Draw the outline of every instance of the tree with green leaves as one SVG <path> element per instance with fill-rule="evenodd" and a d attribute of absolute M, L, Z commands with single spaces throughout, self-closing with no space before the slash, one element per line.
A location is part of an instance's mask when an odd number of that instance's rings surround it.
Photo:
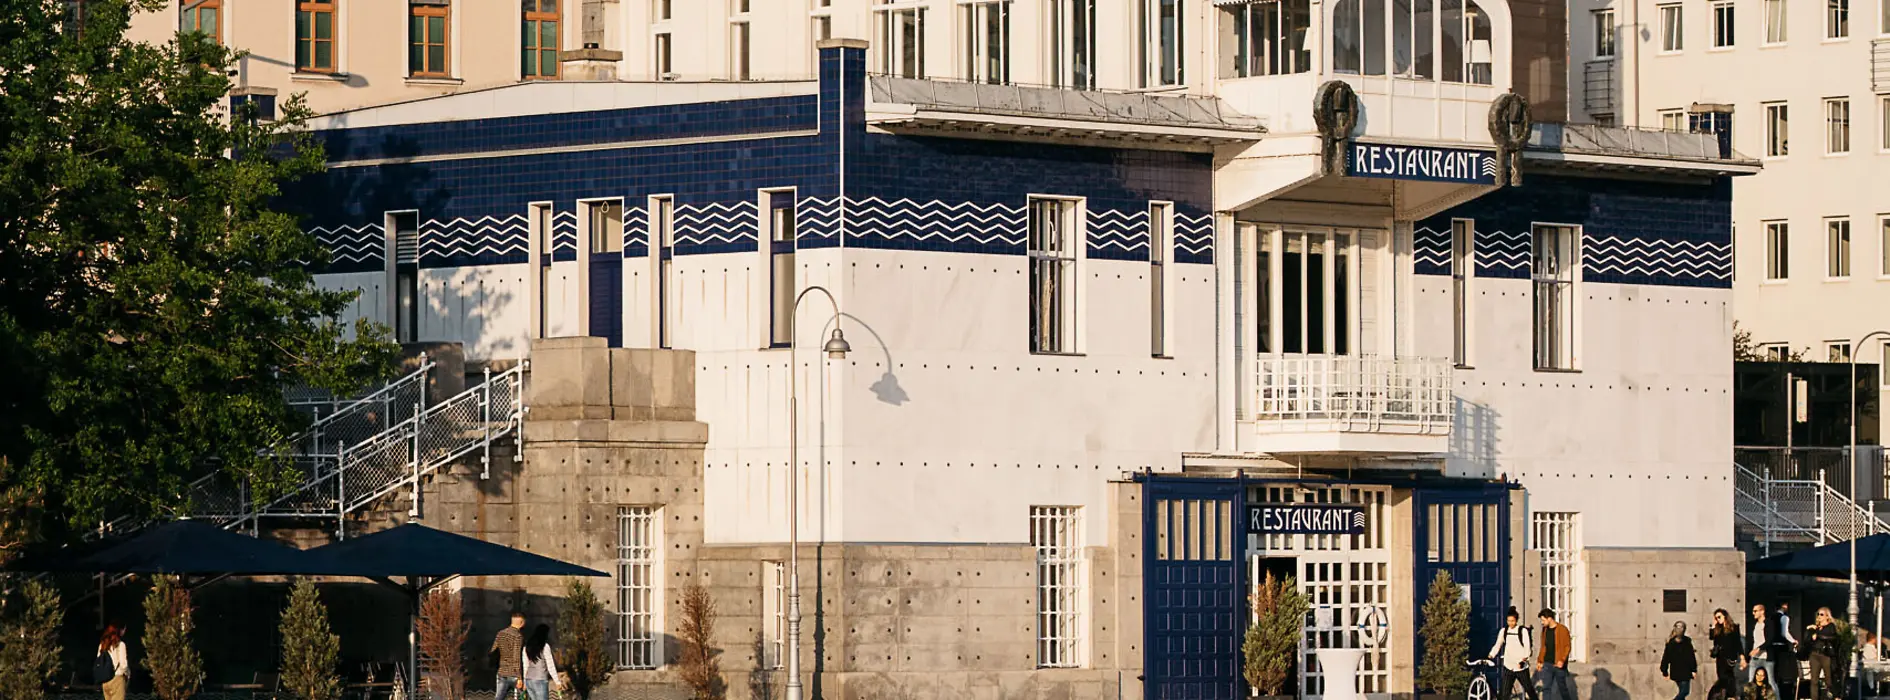
<path fill-rule="evenodd" d="M 1294 668 L 1310 603 L 1293 578 L 1278 579 L 1270 571 L 1252 596 L 1252 606 L 1256 621 L 1248 628 L 1242 647 L 1244 676 L 1249 686 L 1264 696 L 1278 696 L 1282 694 Z"/>
<path fill-rule="evenodd" d="M 162 700 L 186 700 L 196 693 L 204 679 L 201 656 L 193 646 L 190 634 L 194 626 L 190 594 L 174 576 L 157 576 L 143 604 L 146 619 L 142 643 L 145 655 L 142 664 L 150 674 L 156 695 Z"/>
<path fill-rule="evenodd" d="M 594 690 L 608 682 L 615 664 L 610 654 L 606 610 L 587 580 L 572 577 L 567 583 L 557 622 L 557 636 L 562 646 L 557 665 L 573 692 L 582 700 L 588 700 Z"/>
<path fill-rule="evenodd" d="M 1470 673 L 1463 663 L 1468 657 L 1468 638 L 1470 606 L 1464 595 L 1462 587 L 1455 583 L 1447 571 L 1438 571 L 1429 588 L 1427 599 L 1422 608 L 1423 622 L 1419 632 L 1423 647 L 1423 656 L 1418 673 L 1418 685 L 1446 697 L 1459 697 L 1468 686 Z"/>
<path fill-rule="evenodd" d="M 30 580 L 9 595 L 0 618 L 0 697 L 16 700 L 39 700 L 44 697 L 46 685 L 54 679 L 61 663 L 60 628 L 63 622 L 63 611 L 57 591 L 40 581 Z"/>
<path fill-rule="evenodd" d="M 67 17 L 65 0 L 0 0 L 0 155 L 0 353 L 9 386 L 0 396 L 0 517 L 32 520 L 48 538 L 63 539 L 103 520 L 171 515 L 185 508 L 186 484 L 214 470 L 249 483 L 259 500 L 281 492 L 296 480 L 287 460 L 273 451 L 303 420 L 284 403 L 284 388 L 304 384 L 347 393 L 389 372 L 396 352 L 381 327 L 337 322 L 352 295 L 317 289 L 309 268 L 329 256 L 292 216 L 272 208 L 281 183 L 319 171 L 324 160 L 305 127 L 309 111 L 299 99 L 286 100 L 276 121 L 258 120 L 248 108 L 229 113 L 231 50 L 192 32 L 158 45 L 126 39 L 132 13 L 175 7 L 166 0 L 86 0 L 82 16 Z"/>
<path fill-rule="evenodd" d="M 283 612 L 280 626 L 283 654 L 280 676 L 283 687 L 299 700 L 334 700 L 340 696 L 341 680 L 335 671 L 339 650 L 339 637 L 331 632 L 325 608 L 311 579 L 299 578 L 293 586 L 288 605 Z"/>

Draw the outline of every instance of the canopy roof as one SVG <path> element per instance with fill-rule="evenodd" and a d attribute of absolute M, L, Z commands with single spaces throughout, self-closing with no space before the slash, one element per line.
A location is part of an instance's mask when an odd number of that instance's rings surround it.
<path fill-rule="evenodd" d="M 1851 570 L 1851 543 L 1846 541 L 1769 557 L 1750 562 L 1747 566 L 1748 572 L 1794 574 L 1833 578 L 1848 578 Z M 1890 534 L 1876 534 L 1856 539 L 1856 570 L 1860 581 L 1890 581 Z"/>
<path fill-rule="evenodd" d="M 282 575 L 319 573 L 312 569 L 304 552 L 272 542 L 229 531 L 203 521 L 185 520 L 166 523 L 132 533 L 25 559 L 8 568 L 16 571 L 127 574 L 223 575 Z"/>
<path fill-rule="evenodd" d="M 312 549 L 306 552 L 311 567 L 319 574 L 387 579 L 402 577 L 441 578 L 455 576 L 585 576 L 602 577 L 608 574 L 517 549 L 435 529 L 414 522 L 390 529 Z"/>

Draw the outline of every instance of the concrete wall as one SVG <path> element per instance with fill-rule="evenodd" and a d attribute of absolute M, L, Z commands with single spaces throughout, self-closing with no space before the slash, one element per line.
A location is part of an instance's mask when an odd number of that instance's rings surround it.
<path fill-rule="evenodd" d="M 1596 700 L 1670 697 L 1675 687 L 1660 675 L 1659 665 L 1666 638 L 1675 620 L 1686 622 L 1700 660 L 1700 674 L 1693 686 L 1693 693 L 1704 694 L 1714 680 L 1707 632 L 1715 609 L 1725 608 L 1736 616 L 1745 602 L 1744 556 L 1735 549 L 1642 549 L 1590 548 L 1584 553 L 1589 603 L 1587 623 L 1589 657 L 1586 662 L 1569 664 L 1580 693 Z M 1685 590 L 1686 612 L 1663 613 L 1663 590 Z M 1528 590 L 1539 590 L 1539 567 L 1525 571 Z"/>

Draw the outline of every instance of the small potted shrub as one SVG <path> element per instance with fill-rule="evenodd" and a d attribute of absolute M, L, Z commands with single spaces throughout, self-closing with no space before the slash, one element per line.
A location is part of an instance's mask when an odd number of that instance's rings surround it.
<path fill-rule="evenodd" d="M 1243 675 L 1249 686 L 1262 696 L 1272 698 L 1283 698 L 1296 665 L 1305 617 L 1310 607 L 1306 597 L 1298 588 L 1293 578 L 1277 579 L 1269 572 L 1251 598 L 1254 621 L 1247 631 L 1242 647 Z"/>

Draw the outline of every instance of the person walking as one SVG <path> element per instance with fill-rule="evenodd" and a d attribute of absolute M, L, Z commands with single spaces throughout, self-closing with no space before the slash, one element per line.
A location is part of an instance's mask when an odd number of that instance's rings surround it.
<path fill-rule="evenodd" d="M 1824 700 L 1831 697 L 1835 689 L 1832 674 L 1839 654 L 1838 633 L 1829 608 L 1819 608 L 1814 623 L 1807 626 L 1807 641 L 1810 651 L 1809 672 L 1806 679 L 1811 683 L 1810 693 L 1812 700 Z"/>
<path fill-rule="evenodd" d="M 1782 634 L 1779 618 L 1769 614 L 1764 604 L 1755 604 L 1752 608 L 1752 619 L 1749 631 L 1749 641 L 1747 654 L 1750 664 L 1750 672 L 1755 679 L 1763 669 L 1766 681 L 1771 687 L 1773 696 L 1778 696 L 1779 688 L 1773 679 L 1774 671 L 1774 653 L 1790 653 L 1789 645 Z"/>
<path fill-rule="evenodd" d="M 491 652 L 496 656 L 496 665 L 495 700 L 512 700 L 519 687 L 523 674 L 522 664 L 524 647 L 523 630 L 525 619 L 523 612 L 514 612 L 510 619 L 510 625 L 497 633 L 492 644 Z"/>
<path fill-rule="evenodd" d="M 1507 609 L 1505 616 L 1506 625 L 1499 635 L 1488 655 L 1501 665 L 1501 688 L 1499 692 L 1499 700 L 1510 700 L 1512 685 L 1520 683 L 1528 700 L 1539 700 L 1530 672 L 1530 662 L 1533 656 L 1533 636 L 1530 629 L 1520 624 L 1520 612 L 1512 606 Z"/>
<path fill-rule="evenodd" d="M 107 625 L 100 638 L 94 670 L 95 682 L 100 682 L 103 700 L 125 700 L 127 692 L 130 669 L 129 669 L 127 648 L 123 640 L 124 628 L 121 623 L 115 621 Z"/>
<path fill-rule="evenodd" d="M 1568 629 L 1557 621 L 1555 611 L 1544 607 L 1539 613 L 1539 619 L 1542 629 L 1542 642 L 1537 658 L 1536 668 L 1543 680 L 1543 695 L 1550 700 L 1578 700 L 1567 665 L 1571 641 Z"/>
<path fill-rule="evenodd" d="M 1714 688 L 1710 690 L 1708 700 L 1736 700 L 1741 694 L 1741 671 L 1747 663 L 1742 644 L 1742 633 L 1729 612 L 1719 608 L 1713 615 L 1714 623 L 1709 633 L 1711 644 L 1711 655 L 1715 662 L 1716 676 Z"/>
<path fill-rule="evenodd" d="M 1752 681 L 1745 686 L 1742 700 L 1778 700 L 1777 696 L 1766 668 L 1762 666 L 1753 667 Z"/>
<path fill-rule="evenodd" d="M 548 642 L 550 631 L 549 625 L 541 623 L 535 627 L 525 641 L 523 665 L 525 689 L 530 700 L 549 700 L 550 687 L 556 686 L 562 689 L 563 684 L 556 667 L 553 653 Z"/>
<path fill-rule="evenodd" d="M 1676 621 L 1664 648 L 1661 663 L 1661 674 L 1676 684 L 1677 691 L 1674 700 L 1685 700 L 1690 692 L 1690 685 L 1698 670 L 1697 655 L 1691 638 L 1686 635 L 1686 625 L 1684 621 Z"/>
<path fill-rule="evenodd" d="M 1803 678 L 1800 666 L 1800 642 L 1794 635 L 1794 628 L 1789 601 L 1781 601 L 1777 607 L 1778 626 L 1783 642 L 1777 649 L 1771 652 L 1775 685 L 1780 690 L 1780 700 L 1797 700 L 1799 683 Z"/>

